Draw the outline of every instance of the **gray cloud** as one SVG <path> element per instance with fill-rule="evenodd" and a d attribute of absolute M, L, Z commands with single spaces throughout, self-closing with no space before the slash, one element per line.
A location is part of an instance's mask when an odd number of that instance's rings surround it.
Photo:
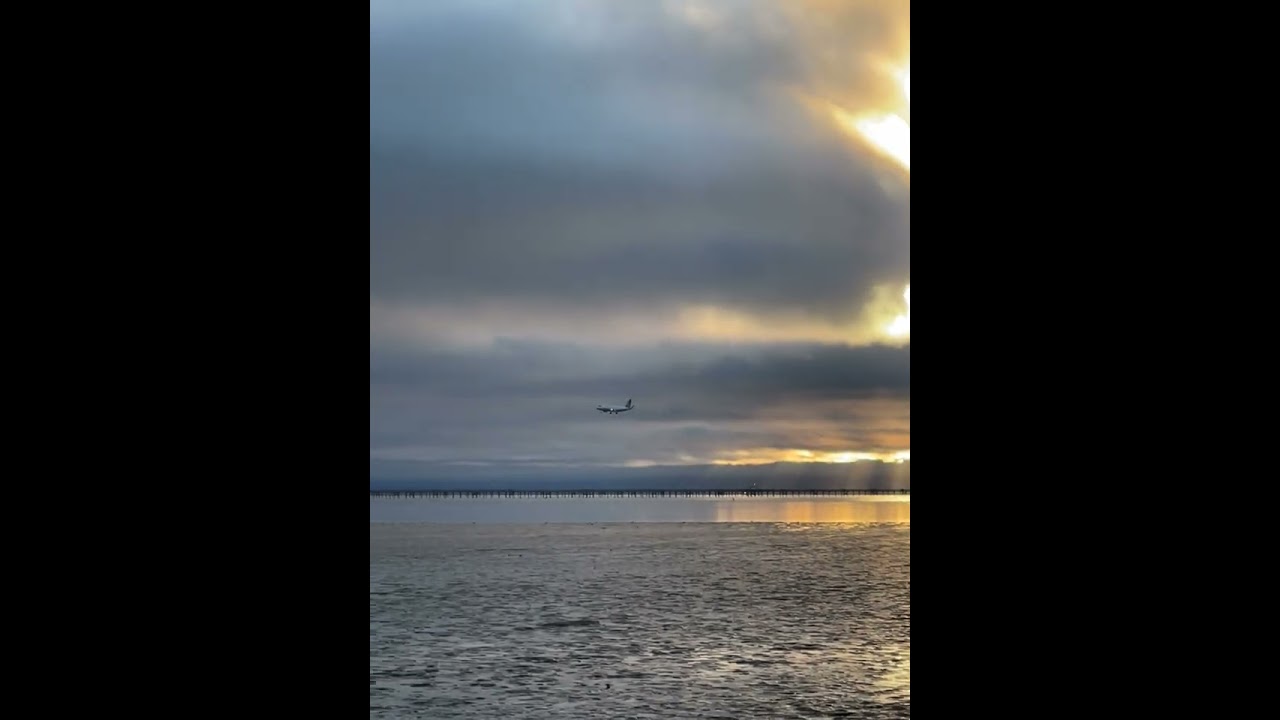
<path fill-rule="evenodd" d="M 370 103 L 371 477 L 459 478 L 485 482 L 641 461 L 685 464 L 757 447 L 889 453 L 909 446 L 910 348 L 779 342 L 770 338 L 838 338 L 885 284 L 900 288 L 909 272 L 909 180 L 900 169 L 852 142 L 811 100 L 836 102 L 850 111 L 884 102 L 897 92 L 882 63 L 905 56 L 906 2 L 744 1 L 738 3 L 448 0 L 427 3 L 375 0 L 371 5 Z M 859 464 L 810 471 L 814 482 L 875 481 L 872 466 Z M 631 397 L 640 407 L 626 417 L 601 417 L 591 407 Z M 706 336 L 740 315 L 754 320 L 727 335 L 751 340 L 733 344 Z M 698 477 L 737 472 L 734 481 L 769 471 L 711 468 Z M 503 339 L 526 330 L 544 343 Z M 706 307 L 739 315 L 682 315 Z M 683 342 L 658 342 L 676 329 Z M 651 469 L 646 478 L 675 479 Z"/>
<path fill-rule="evenodd" d="M 413 388 L 464 400 L 505 400 L 591 397 L 600 398 L 629 393 L 648 398 L 653 412 L 689 401 L 703 406 L 740 407 L 748 411 L 785 402 L 878 397 L 910 397 L 910 347 L 805 345 L 722 346 L 713 344 L 665 345 L 648 349 L 615 348 L 507 341 L 490 348 L 384 352 L 371 359 L 371 384 L 375 387 Z"/>
<path fill-rule="evenodd" d="M 549 3 L 541 14 L 520 4 L 447 8 L 416 22 L 388 23 L 371 39 L 371 283 L 375 297 L 395 301 L 495 299 L 555 306 L 589 301 L 605 307 L 707 303 L 759 311 L 793 307 L 846 319 L 868 298 L 874 282 L 906 280 L 909 259 L 909 200 L 885 182 L 900 183 L 872 155 L 852 156 L 832 125 L 817 121 L 784 89 L 814 73 L 793 43 L 800 33 L 745 20 L 710 36 L 654 3 L 626 11 L 585 3 L 577 27 L 594 29 L 594 40 L 572 42 L 574 24 Z"/>
<path fill-rule="evenodd" d="M 374 356 L 371 366 L 371 446 L 375 456 L 426 461 L 484 461 L 497 458 L 609 464 L 632 460 L 680 462 L 736 449 L 805 447 L 835 452 L 861 449 L 885 452 L 904 449 L 898 439 L 909 433 L 909 347 L 767 346 L 753 348 L 688 345 L 634 350 L 507 342 L 488 349 L 387 353 Z M 599 416 L 594 405 L 634 398 L 637 410 L 620 417 Z"/>

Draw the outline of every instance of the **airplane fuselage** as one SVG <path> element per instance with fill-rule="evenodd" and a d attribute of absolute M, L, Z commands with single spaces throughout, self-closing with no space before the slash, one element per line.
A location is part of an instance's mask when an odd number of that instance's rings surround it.
<path fill-rule="evenodd" d="M 634 408 L 631 400 L 628 400 L 626 406 L 607 406 L 601 405 L 596 408 L 599 411 L 608 414 L 617 414 Z"/>

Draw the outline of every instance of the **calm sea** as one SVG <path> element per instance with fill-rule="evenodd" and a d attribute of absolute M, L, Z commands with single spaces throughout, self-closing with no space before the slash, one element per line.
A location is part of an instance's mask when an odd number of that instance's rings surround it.
<path fill-rule="evenodd" d="M 901 718 L 910 716 L 910 498 L 743 498 L 725 499 L 371 499 L 370 548 L 370 699 L 373 718 Z"/>

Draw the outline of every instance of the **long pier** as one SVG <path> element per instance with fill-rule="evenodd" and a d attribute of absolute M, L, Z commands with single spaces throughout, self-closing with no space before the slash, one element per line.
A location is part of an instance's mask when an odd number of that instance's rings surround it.
<path fill-rule="evenodd" d="M 619 498 L 625 497 L 642 498 L 674 497 L 679 498 L 706 497 L 832 497 L 878 495 L 910 496 L 910 489 L 753 489 L 736 490 L 726 489 L 629 489 L 492 490 L 488 489 L 468 490 L 370 490 L 371 498 L 426 498 L 430 499 L 463 498 Z"/>

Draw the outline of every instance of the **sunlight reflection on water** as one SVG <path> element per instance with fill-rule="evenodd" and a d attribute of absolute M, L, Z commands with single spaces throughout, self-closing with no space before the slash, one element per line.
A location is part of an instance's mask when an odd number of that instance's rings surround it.
<path fill-rule="evenodd" d="M 878 496 L 826 498 L 767 498 L 746 496 L 726 498 L 370 498 L 370 523 L 479 523 L 490 524 L 621 522 L 676 522 L 853 523 L 910 523 L 910 496 Z"/>

